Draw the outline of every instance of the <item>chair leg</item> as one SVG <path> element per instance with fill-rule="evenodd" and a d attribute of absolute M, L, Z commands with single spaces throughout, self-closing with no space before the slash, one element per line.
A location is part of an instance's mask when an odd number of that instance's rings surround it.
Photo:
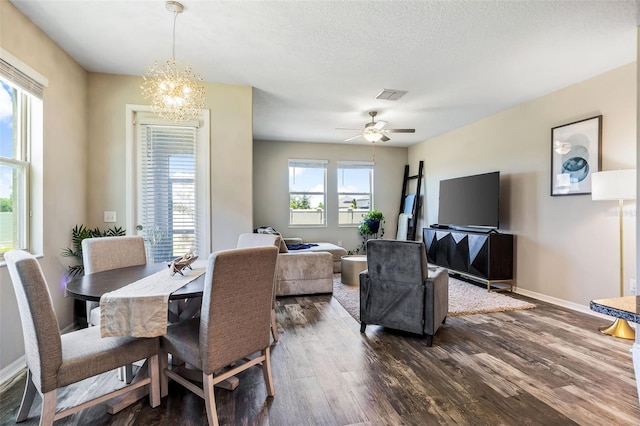
<path fill-rule="evenodd" d="M 279 338 L 279 336 L 276 321 L 276 316 L 275 309 L 272 309 L 271 314 L 271 331 L 274 341 L 277 342 Z"/>
<path fill-rule="evenodd" d="M 427 343 L 428 347 L 431 347 L 433 342 L 433 335 L 431 334 L 427 334 Z"/>
<path fill-rule="evenodd" d="M 365 333 L 365 331 L 367 324 L 363 322 L 362 321 L 360 329 L 360 333 Z"/>
<path fill-rule="evenodd" d="M 148 365 L 148 373 L 151 380 L 149 387 L 149 398 L 151 407 L 154 408 L 160 405 L 160 385 L 159 362 L 159 355 L 155 355 L 147 359 Z"/>
<path fill-rule="evenodd" d="M 275 395 L 275 389 L 272 376 L 270 358 L 270 348 L 268 347 L 262 351 L 262 355 L 266 358 L 265 359 L 262 366 L 263 374 L 267 390 L 268 395 L 272 397 Z"/>
<path fill-rule="evenodd" d="M 213 375 L 208 375 L 203 372 L 203 388 L 208 424 L 211 426 L 219 426 L 218 418 L 217 416 L 215 400 L 214 392 Z"/>
<path fill-rule="evenodd" d="M 29 412 L 34 400 L 34 398 L 37 392 L 35 385 L 33 384 L 31 371 L 28 369 L 27 371 L 26 382 L 22 400 L 16 419 L 16 423 L 21 422 L 27 419 Z"/>
<path fill-rule="evenodd" d="M 160 397 L 162 398 L 168 395 L 168 377 L 166 373 L 168 366 L 168 359 L 169 353 L 162 349 L 161 348 L 159 358 L 159 364 L 160 386 Z"/>
<path fill-rule="evenodd" d="M 40 421 L 40 426 L 49 426 L 53 425 L 54 420 L 56 412 L 56 405 L 57 391 L 55 388 L 54 390 L 47 392 L 42 395 L 42 407 Z"/>
<path fill-rule="evenodd" d="M 445 324 L 447 317 L 446 315 L 442 321 L 442 324 Z"/>

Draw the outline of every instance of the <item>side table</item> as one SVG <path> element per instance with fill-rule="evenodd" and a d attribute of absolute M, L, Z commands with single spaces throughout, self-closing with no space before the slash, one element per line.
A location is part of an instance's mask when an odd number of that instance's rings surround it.
<path fill-rule="evenodd" d="M 367 269 L 367 259 L 366 255 L 347 255 L 341 257 L 341 283 L 348 285 L 359 285 L 359 274 Z"/>
<path fill-rule="evenodd" d="M 596 312 L 602 313 L 613 317 L 623 319 L 637 324 L 640 323 L 640 296 L 627 296 L 621 297 L 595 300 L 590 301 L 590 309 Z M 638 390 L 639 402 L 640 400 L 640 344 L 636 339 L 631 350 L 636 380 L 636 385 Z"/>

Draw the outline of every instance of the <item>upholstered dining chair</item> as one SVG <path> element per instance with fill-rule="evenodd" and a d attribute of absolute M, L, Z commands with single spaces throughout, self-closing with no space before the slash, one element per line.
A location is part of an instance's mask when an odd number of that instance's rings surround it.
<path fill-rule="evenodd" d="M 142 265 L 147 264 L 146 252 L 144 244 L 144 240 L 142 236 L 115 236 L 107 237 L 87 238 L 81 241 L 84 270 L 85 274 L 90 274 L 123 267 Z M 87 313 L 89 325 L 98 326 L 100 323 L 100 314 L 99 303 L 95 302 L 87 302 Z"/>
<path fill-rule="evenodd" d="M 81 244 L 82 248 L 83 264 L 85 274 L 90 274 L 123 267 L 142 265 L 147 263 L 146 253 L 143 236 L 118 236 L 89 238 L 83 239 Z M 89 326 L 100 326 L 101 311 L 98 302 L 86 301 L 86 308 L 87 316 Z M 126 365 L 118 371 L 119 378 L 127 383 L 131 382 L 133 378 L 133 365 Z"/>
<path fill-rule="evenodd" d="M 424 244 L 420 241 L 407 241 L 372 239 L 367 242 L 367 262 L 368 270 L 360 273 L 360 311 L 361 333 L 364 333 L 368 324 L 375 324 L 390 328 L 427 336 L 427 344 L 431 347 L 434 334 L 445 321 L 448 313 L 448 271 L 444 268 L 428 268 Z"/>
<path fill-rule="evenodd" d="M 275 234 L 244 233 L 239 235 L 237 246 L 237 248 L 246 248 L 264 246 L 274 246 L 279 248 L 280 252 L 284 250 L 282 246 L 285 244 L 283 239 L 279 235 Z M 271 321 L 270 326 L 272 335 L 275 342 L 278 342 L 279 337 L 276 320 L 275 305 L 276 300 L 275 295 L 275 288 L 277 281 L 277 265 L 276 267 L 276 273 L 274 273 L 274 293 L 271 314 Z"/>
<path fill-rule="evenodd" d="M 208 258 L 201 311 L 201 316 L 170 325 L 165 335 L 161 336 L 161 395 L 166 395 L 168 388 L 168 378 L 172 379 L 204 399 L 209 425 L 218 425 L 214 392 L 214 385 L 253 366 L 261 366 L 269 397 L 275 395 L 270 362 L 270 321 L 273 293 L 273 278 L 278 252 L 277 247 L 256 247 L 250 248 L 225 250 L 212 253 Z M 198 387 L 167 367 L 169 354 L 202 371 L 202 388 Z M 249 358 L 258 351 L 259 355 Z"/>
<path fill-rule="evenodd" d="M 42 398 L 40 425 L 52 425 L 54 421 L 101 402 L 143 386 L 149 386 L 150 404 L 153 408 L 160 404 L 160 384 L 158 366 L 159 343 L 157 338 L 112 337 L 101 338 L 99 327 L 91 327 L 60 335 L 57 321 L 47 283 L 35 257 L 25 251 L 14 250 L 5 253 L 5 258 L 16 295 L 24 336 L 26 361 L 28 370 L 25 390 L 16 421 L 21 422 L 27 418 L 36 393 L 40 394 Z M 57 389 L 106 372 L 142 359 L 147 359 L 149 376 L 131 385 L 126 386 L 73 407 L 67 408 L 56 412 L 57 402 Z"/>

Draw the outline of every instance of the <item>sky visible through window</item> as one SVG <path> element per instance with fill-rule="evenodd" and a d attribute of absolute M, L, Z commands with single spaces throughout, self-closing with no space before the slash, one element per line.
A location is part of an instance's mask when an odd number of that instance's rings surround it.
<path fill-rule="evenodd" d="M 0 156 L 11 158 L 13 157 L 13 89 L 5 83 L 1 81 L 2 89 L 0 92 Z M 12 181 L 12 177 L 11 168 L 4 167 L 0 169 L 0 198 L 9 198 L 11 193 Z"/>
<path fill-rule="evenodd" d="M 324 177 L 322 168 L 317 168 L 289 167 L 290 191 L 298 192 L 324 192 Z M 338 193 L 365 193 L 370 191 L 368 171 L 362 170 L 349 170 L 339 171 L 338 180 Z M 312 208 L 316 208 L 323 200 L 323 196 L 310 196 L 310 203 Z M 340 206 L 345 208 L 350 206 Z"/>

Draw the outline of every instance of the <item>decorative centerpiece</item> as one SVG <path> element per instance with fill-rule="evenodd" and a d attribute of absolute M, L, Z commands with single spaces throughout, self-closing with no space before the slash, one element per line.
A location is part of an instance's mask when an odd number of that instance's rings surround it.
<path fill-rule="evenodd" d="M 191 264 L 197 260 L 199 257 L 192 252 L 189 252 L 183 256 L 175 259 L 167 266 L 170 268 L 170 275 L 173 276 L 177 273 L 183 276 L 182 270 L 186 268 L 192 269 Z"/>

